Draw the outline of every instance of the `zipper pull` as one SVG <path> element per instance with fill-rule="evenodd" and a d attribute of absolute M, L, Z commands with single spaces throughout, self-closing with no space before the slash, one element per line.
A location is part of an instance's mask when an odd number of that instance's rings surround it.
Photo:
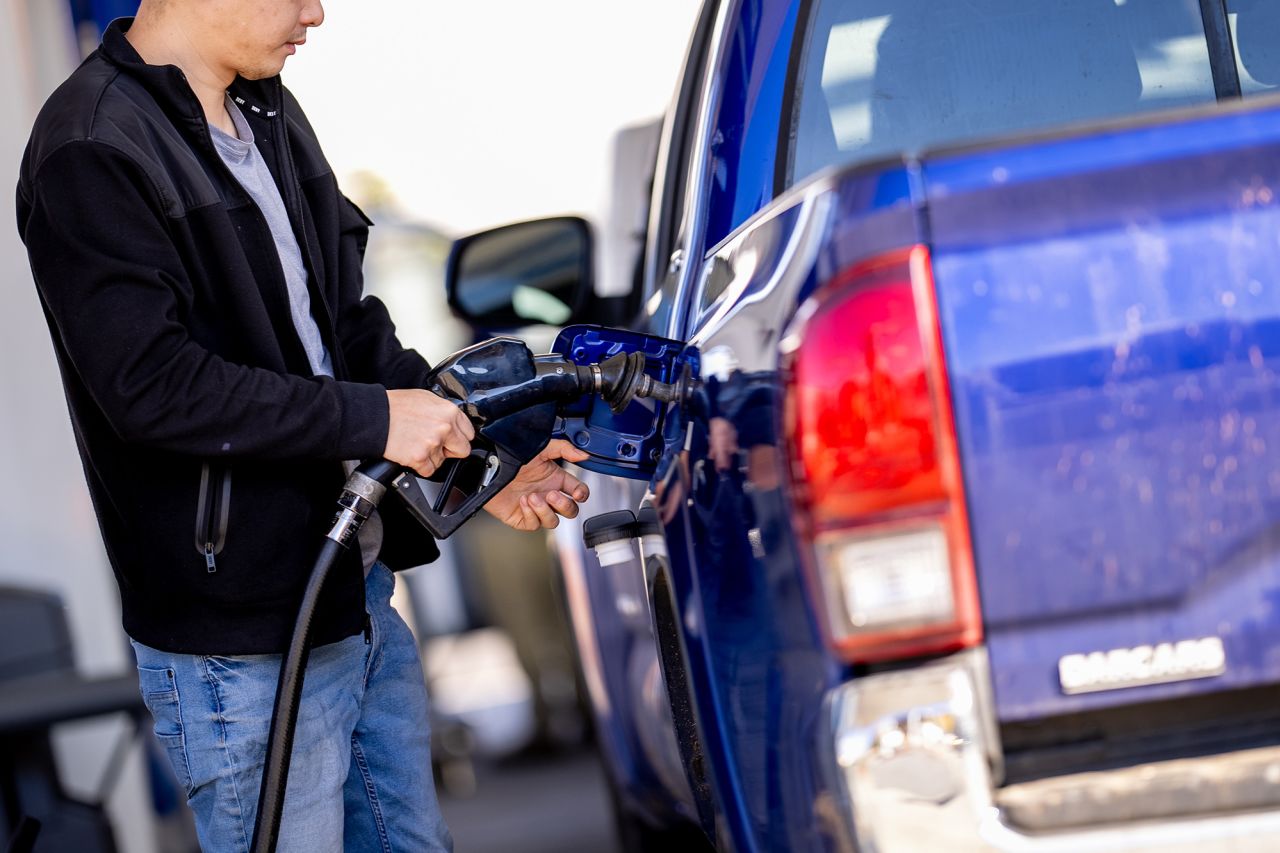
<path fill-rule="evenodd" d="M 370 615 L 366 612 L 363 632 L 366 645 L 371 645 L 371 634 L 372 632 Z"/>
<path fill-rule="evenodd" d="M 212 543 L 206 543 L 204 550 L 204 554 L 208 573 L 216 573 L 216 566 L 213 545 Z"/>

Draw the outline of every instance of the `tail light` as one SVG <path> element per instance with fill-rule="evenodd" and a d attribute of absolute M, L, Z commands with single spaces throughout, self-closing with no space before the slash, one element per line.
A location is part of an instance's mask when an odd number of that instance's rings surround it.
<path fill-rule="evenodd" d="M 816 584 L 833 646 L 850 662 L 872 662 L 945 652 L 975 645 L 981 640 L 981 625 L 964 494 L 927 247 L 917 246 L 861 263 L 832 278 L 807 305 L 786 345 L 788 369 L 787 428 L 801 510 L 798 524 L 813 548 Z"/>

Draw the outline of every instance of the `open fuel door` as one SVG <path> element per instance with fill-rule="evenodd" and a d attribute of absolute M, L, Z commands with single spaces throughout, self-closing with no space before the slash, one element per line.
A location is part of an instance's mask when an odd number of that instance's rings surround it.
<path fill-rule="evenodd" d="M 595 296 L 593 276 L 594 264 L 591 231 L 584 219 L 559 217 L 512 224 L 465 237 L 454 243 L 446 270 L 446 286 L 452 311 L 483 334 L 513 330 L 532 325 L 558 326 L 586 318 L 629 317 L 636 311 L 629 298 Z M 645 480 L 652 476 L 662 455 L 662 426 L 669 405 L 639 392 L 628 406 L 616 412 L 603 395 L 589 393 L 568 404 L 557 401 L 551 438 L 563 438 L 591 455 L 580 466 L 602 474 Z M 530 370 L 543 371 L 560 359 L 580 367 L 603 364 L 612 357 L 642 353 L 644 376 L 672 385 L 687 377 L 690 383 L 697 378 L 697 353 L 682 342 L 599 325 L 568 325 L 557 337 L 550 357 L 536 356 Z M 478 379 L 469 373 L 468 384 L 475 385 Z M 524 436 L 506 436 L 520 443 Z M 529 431 L 523 420 L 518 429 Z"/>
<path fill-rule="evenodd" d="M 662 452 L 662 423 L 669 405 L 652 399 L 636 398 L 622 412 L 615 412 L 598 395 L 590 394 L 560 409 L 553 437 L 566 439 L 591 455 L 579 466 L 603 474 L 646 480 L 653 475 Z M 553 352 L 576 364 L 583 365 L 603 362 L 608 357 L 622 353 L 640 352 L 645 355 L 645 373 L 657 381 L 670 383 L 694 381 L 698 374 L 697 350 L 679 341 L 622 330 L 588 325 L 566 327 L 555 340 Z"/>

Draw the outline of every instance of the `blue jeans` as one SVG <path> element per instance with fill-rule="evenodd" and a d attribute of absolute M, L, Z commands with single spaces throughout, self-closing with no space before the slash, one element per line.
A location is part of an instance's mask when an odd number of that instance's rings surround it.
<path fill-rule="evenodd" d="M 365 582 L 372 629 L 368 643 L 362 634 L 312 650 L 306 673 L 278 848 L 281 853 L 380 853 L 452 850 L 452 841 L 440 812 L 434 788 L 430 756 L 427 695 L 416 643 L 405 623 L 390 606 L 394 577 L 384 565 L 375 564 Z M 279 655 L 222 656 L 170 654 L 134 642 L 143 699 L 155 720 L 155 733 L 194 812 L 203 853 L 247 850 L 252 837 L 271 714 L 281 660 Z"/>

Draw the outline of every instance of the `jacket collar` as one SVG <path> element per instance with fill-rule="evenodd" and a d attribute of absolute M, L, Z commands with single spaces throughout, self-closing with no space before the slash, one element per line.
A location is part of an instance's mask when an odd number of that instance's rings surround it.
<path fill-rule="evenodd" d="M 162 108 L 172 116 L 203 124 L 205 120 L 203 110 L 181 69 L 173 65 L 148 65 L 124 35 L 133 23 L 133 17 L 115 19 L 104 32 L 100 52 L 103 58 L 143 85 Z M 237 76 L 229 90 L 238 103 L 250 113 L 263 117 L 279 116 L 283 99 L 281 82 L 278 75 L 264 80 L 251 81 Z"/>

